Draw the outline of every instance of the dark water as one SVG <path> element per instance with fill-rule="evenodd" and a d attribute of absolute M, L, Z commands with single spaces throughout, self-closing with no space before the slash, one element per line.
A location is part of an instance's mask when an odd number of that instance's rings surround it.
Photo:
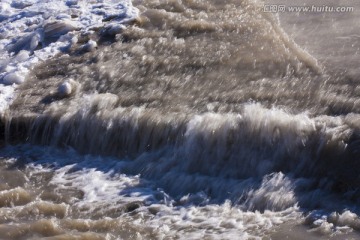
<path fill-rule="evenodd" d="M 79 35 L 80 42 L 66 52 L 36 66 L 25 83 L 17 88 L 17 97 L 2 118 L 2 141 L 12 145 L 2 148 L 0 208 L 0 237 L 7 239 L 24 239 L 46 237 L 53 239 L 302 239 L 358 239 L 360 226 L 358 203 L 360 181 L 359 166 L 360 135 L 359 63 L 359 30 L 356 26 L 360 7 L 356 1 L 290 2 L 295 6 L 303 4 L 329 4 L 354 7 L 354 11 L 347 13 L 286 13 L 273 14 L 262 11 L 265 3 L 258 1 L 233 1 L 169 0 L 165 1 L 133 1 L 142 14 L 119 34 L 102 31 Z M 98 48 L 84 52 L 80 45 L 90 39 L 98 42 Z"/>

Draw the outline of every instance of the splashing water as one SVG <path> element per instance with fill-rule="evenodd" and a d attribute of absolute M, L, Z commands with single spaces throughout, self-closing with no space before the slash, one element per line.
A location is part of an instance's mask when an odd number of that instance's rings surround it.
<path fill-rule="evenodd" d="M 281 239 L 287 237 L 293 239 L 330 239 L 359 238 L 359 142 L 360 136 L 358 79 L 359 47 L 352 24 L 360 18 L 357 11 L 345 14 L 321 13 L 295 13 L 272 14 L 264 11 L 264 1 L 211 1 L 193 0 L 139 1 L 64 1 L 56 8 L 53 1 L 5 1 L 1 3 L 0 21 L 2 30 L 0 50 L 5 54 L 0 69 L 3 83 L 22 83 L 15 88 L 2 86 L 8 92 L 1 118 L 0 211 L 0 238 L 9 239 Z M 349 1 L 330 1 L 329 4 L 359 4 Z M 48 50 L 54 54 L 31 61 Z M 11 27 L 16 30 L 10 33 L 5 30 Z"/>

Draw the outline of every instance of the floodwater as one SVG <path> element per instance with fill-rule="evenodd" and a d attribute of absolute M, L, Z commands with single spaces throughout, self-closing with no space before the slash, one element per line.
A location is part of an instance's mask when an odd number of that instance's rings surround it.
<path fill-rule="evenodd" d="M 345 13 L 283 12 L 275 14 L 262 11 L 265 3 L 260 1 L 210 0 L 133 0 L 141 14 L 125 28 L 115 32 L 108 29 L 78 34 L 79 41 L 64 53 L 38 64 L 30 73 L 27 80 L 17 88 L 16 98 L 1 118 L 2 140 L 0 178 L 0 238 L 7 239 L 287 239 L 360 239 L 359 197 L 360 107 L 359 67 L 360 30 L 355 26 L 360 18 L 360 4 L 355 1 L 291 1 L 291 5 L 315 5 L 354 6 L 354 11 Z M 97 48 L 84 51 L 83 44 L 91 40 L 97 42 Z M 270 4 L 283 4 L 277 0 Z"/>

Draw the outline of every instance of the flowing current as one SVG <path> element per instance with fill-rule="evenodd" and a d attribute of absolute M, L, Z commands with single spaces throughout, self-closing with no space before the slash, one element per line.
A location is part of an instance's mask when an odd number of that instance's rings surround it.
<path fill-rule="evenodd" d="M 0 189 L 0 239 L 350 239 L 360 239 L 360 86 L 360 29 L 356 26 L 360 19 L 360 3 L 352 0 L 303 1 L 211 0 L 115 0 L 79 1 L 0 0 L 0 106 L 1 110 Z M 325 7 L 335 9 L 349 7 L 345 12 L 326 11 Z M 309 11 L 294 6 L 320 7 Z"/>

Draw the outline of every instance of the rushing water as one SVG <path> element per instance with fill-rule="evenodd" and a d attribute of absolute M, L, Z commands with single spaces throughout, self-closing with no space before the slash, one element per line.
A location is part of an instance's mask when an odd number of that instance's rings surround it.
<path fill-rule="evenodd" d="M 291 1 L 291 5 L 316 5 L 353 6 L 355 11 L 344 13 L 299 13 L 287 12 L 276 14 L 264 12 L 264 2 L 252 0 L 160 0 L 134 1 L 140 15 L 126 20 L 126 26 L 113 23 L 125 16 L 107 14 L 107 7 L 96 5 L 96 14 L 107 16 L 101 21 L 109 25 L 94 26 L 84 20 L 81 25 L 91 29 L 82 30 L 74 29 L 63 38 L 64 44 L 45 38 L 45 49 L 60 45 L 57 56 L 49 56 L 26 70 L 26 81 L 17 87 L 15 97 L 8 109 L 3 111 L 1 125 L 2 148 L 0 152 L 0 239 L 305 239 L 360 239 L 359 197 L 360 175 L 360 89 L 357 85 L 360 78 L 359 65 L 360 31 L 355 25 L 360 19 L 360 4 L 355 1 Z M 63 31 L 69 32 L 69 24 L 55 22 L 51 28 L 52 34 Z M 76 1 L 65 1 L 68 8 L 85 7 Z M 16 56 L 9 54 L 8 64 L 17 66 Z M 26 48 L 21 54 L 37 54 L 39 50 Z M 18 72 L 5 74 L 3 81 L 13 79 Z M 283 4 L 279 1 L 270 1 L 265 4 Z"/>

